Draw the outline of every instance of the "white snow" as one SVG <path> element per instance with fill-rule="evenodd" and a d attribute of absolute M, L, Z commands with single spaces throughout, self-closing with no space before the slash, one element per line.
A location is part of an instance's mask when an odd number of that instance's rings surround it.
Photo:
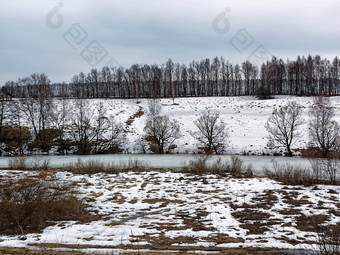
<path fill-rule="evenodd" d="M 218 111 L 223 121 L 227 124 L 229 132 L 229 144 L 228 142 L 226 153 L 239 154 L 247 153 L 249 155 L 260 155 L 274 152 L 267 148 L 267 132 L 264 126 L 273 111 L 275 107 L 279 107 L 288 103 L 288 101 L 295 101 L 303 107 L 305 123 L 300 130 L 304 130 L 302 138 L 301 136 L 293 146 L 293 148 L 305 148 L 308 144 L 308 134 L 307 130 L 308 116 L 308 108 L 312 105 L 313 97 L 276 96 L 275 99 L 265 100 L 259 100 L 250 96 L 244 96 L 240 97 L 210 97 L 188 98 L 176 98 L 174 105 L 171 99 L 157 99 L 163 106 L 163 113 L 168 115 L 180 123 L 182 133 L 182 137 L 176 141 L 177 147 L 173 153 L 190 153 L 197 152 L 197 145 L 195 140 L 188 132 L 196 129 L 194 122 L 204 110 L 209 110 Z M 146 119 L 146 115 L 134 119 L 131 125 L 127 126 L 125 122 L 138 111 L 140 106 L 145 113 L 148 107 L 148 99 L 139 99 L 140 103 L 138 105 L 135 99 L 92 99 L 87 101 L 89 105 L 89 110 L 94 114 L 99 104 L 103 103 L 107 116 L 112 116 L 118 121 L 124 124 L 128 140 L 124 146 L 125 153 L 141 153 L 142 151 L 140 139 L 144 134 L 143 130 Z M 336 116 L 336 120 L 340 121 L 340 97 L 331 97 L 331 101 L 335 109 Z M 56 106 L 61 105 L 60 100 L 56 99 L 54 103 Z M 74 114 L 76 107 L 73 107 L 70 114 Z M 71 100 L 71 105 L 75 105 L 75 100 Z"/>
<path fill-rule="evenodd" d="M 98 209 L 98 214 L 102 216 L 100 220 L 82 224 L 74 222 L 62 222 L 46 228 L 41 234 L 28 234 L 26 241 L 21 241 L 18 236 L 0 236 L 0 247 L 26 247 L 30 245 L 48 243 L 61 245 L 66 244 L 81 245 L 99 246 L 104 249 L 108 247 L 118 247 L 122 245 L 152 246 L 159 239 L 173 240 L 172 247 L 181 246 L 212 247 L 267 247 L 291 249 L 314 248 L 310 243 L 316 241 L 316 233 L 302 231 L 297 224 L 297 216 L 305 215 L 324 214 L 330 216 L 325 224 L 336 224 L 340 222 L 340 218 L 331 213 L 331 209 L 338 210 L 340 203 L 340 187 L 318 185 L 318 190 L 312 187 L 292 186 L 285 186 L 275 181 L 265 178 L 237 179 L 212 175 L 198 176 L 180 173 L 151 171 L 153 172 L 132 172 L 116 174 L 75 175 L 67 172 L 59 172 L 54 174 L 58 180 L 77 184 L 77 189 L 80 198 L 92 198 L 91 202 L 87 202 L 91 209 Z M 245 212 L 249 206 L 251 215 L 269 214 L 258 220 L 251 219 L 247 220 L 237 217 L 237 213 Z M 11 171 L 0 171 L 0 178 L 23 175 L 35 175 L 35 172 Z M 261 233 L 251 233 L 244 224 L 248 222 L 250 225 L 254 224 L 266 228 Z M 268 193 L 277 197 L 272 206 L 265 200 Z M 218 242 L 213 240 L 216 235 L 223 235 L 226 241 Z M 282 213 L 286 210 L 294 209 L 298 210 L 298 215 Z M 289 202 L 290 198 L 304 203 L 294 205 Z M 330 189 L 335 190 L 335 194 L 328 193 Z M 322 209 L 317 207 L 322 203 Z"/>

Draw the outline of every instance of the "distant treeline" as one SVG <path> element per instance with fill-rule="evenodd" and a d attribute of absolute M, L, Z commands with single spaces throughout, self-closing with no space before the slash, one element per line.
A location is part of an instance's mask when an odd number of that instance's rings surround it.
<path fill-rule="evenodd" d="M 46 74 L 32 74 L 31 76 L 8 82 L 2 87 L 2 94 L 7 98 L 29 98 L 52 97 L 75 98 L 155 98 L 211 96 L 225 96 L 256 95 L 263 99 L 277 94 L 309 96 L 321 94 L 326 95 L 339 95 L 340 63 L 338 56 L 331 60 L 309 55 L 308 57 L 299 57 L 295 60 L 283 60 L 275 57 L 258 67 L 248 61 L 235 65 L 230 63 L 223 58 L 206 59 L 199 61 L 193 61 L 188 65 L 175 63 L 170 59 L 165 63 L 161 65 L 133 64 L 128 70 L 121 67 L 104 67 L 100 70 L 92 69 L 90 73 L 86 74 L 82 72 L 72 78 L 71 83 L 52 84 Z"/>

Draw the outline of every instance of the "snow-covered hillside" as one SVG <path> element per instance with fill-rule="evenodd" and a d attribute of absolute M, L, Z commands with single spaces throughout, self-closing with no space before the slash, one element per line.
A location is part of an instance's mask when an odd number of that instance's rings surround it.
<path fill-rule="evenodd" d="M 280 96 L 270 100 L 258 100 L 253 97 L 222 97 L 188 98 L 176 98 L 174 105 L 172 99 L 158 99 L 163 106 L 163 113 L 168 115 L 172 118 L 178 120 L 181 126 L 182 136 L 176 143 L 177 147 L 173 153 L 190 153 L 197 152 L 197 144 L 194 138 L 188 132 L 196 129 L 194 122 L 202 112 L 209 109 L 219 111 L 221 117 L 228 127 L 229 133 L 229 142 L 225 153 L 252 154 L 272 153 L 267 147 L 267 132 L 264 126 L 268 119 L 272 113 L 274 108 L 282 106 L 286 104 L 290 101 L 295 101 L 303 107 L 304 111 L 304 120 L 305 124 L 301 128 L 303 135 L 293 146 L 293 148 L 303 148 L 307 146 L 308 142 L 308 108 L 312 105 L 313 98 L 309 97 L 300 97 Z M 90 110 L 95 111 L 96 107 L 99 103 L 103 103 L 107 114 L 114 116 L 116 120 L 122 122 L 126 130 L 127 140 L 124 146 L 125 153 L 142 153 L 142 144 L 141 139 L 144 135 L 143 130 L 146 119 L 146 115 L 134 118 L 130 126 L 125 123 L 128 119 L 140 110 L 146 112 L 148 107 L 148 99 L 140 99 L 138 105 L 135 99 L 93 99 L 88 101 L 91 106 Z M 336 120 L 340 121 L 340 97 L 332 97 L 331 102 L 335 108 Z M 73 107 L 73 111 L 77 110 Z"/>

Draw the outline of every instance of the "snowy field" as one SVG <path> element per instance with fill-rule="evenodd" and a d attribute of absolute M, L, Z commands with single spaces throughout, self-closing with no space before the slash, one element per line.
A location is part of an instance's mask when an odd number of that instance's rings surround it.
<path fill-rule="evenodd" d="M 204 110 L 215 110 L 219 112 L 222 119 L 227 125 L 229 133 L 229 141 L 226 152 L 228 154 L 235 154 L 260 155 L 274 152 L 267 148 L 267 132 L 264 126 L 273 111 L 275 107 L 279 107 L 285 105 L 290 101 L 295 101 L 303 107 L 304 113 L 305 125 L 300 128 L 304 131 L 304 135 L 297 140 L 292 148 L 305 148 L 308 144 L 308 108 L 312 105 L 313 97 L 301 97 L 279 96 L 274 99 L 268 100 L 259 100 L 250 96 L 244 96 L 242 97 L 223 97 L 181 98 L 176 98 L 174 106 L 172 99 L 161 99 L 159 100 L 163 107 L 163 113 L 167 114 L 172 118 L 178 120 L 180 124 L 182 133 L 182 137 L 175 142 L 177 146 L 173 153 L 190 153 L 197 152 L 197 146 L 196 142 L 188 132 L 197 130 L 193 123 L 200 115 Z M 87 100 L 90 105 L 89 109 L 95 111 L 96 107 L 99 103 L 103 103 L 106 110 L 106 114 L 113 117 L 124 125 L 127 137 L 127 141 L 124 146 L 125 153 L 142 153 L 142 144 L 141 140 L 146 119 L 146 115 L 134 118 L 131 124 L 127 126 L 126 122 L 132 116 L 140 110 L 147 112 L 148 99 L 140 99 L 140 103 L 136 104 L 136 99 L 94 99 Z M 340 122 L 340 97 L 332 97 L 331 100 L 335 108 L 336 120 Z"/>
<path fill-rule="evenodd" d="M 267 247 L 283 249 L 316 249 L 317 236 L 311 227 L 312 217 L 317 217 L 322 224 L 340 224 L 339 212 L 340 206 L 340 186 L 316 186 L 318 187 L 284 186 L 268 178 L 237 179 L 212 175 L 198 176 L 180 173 L 151 171 L 151 172 L 134 172 L 115 174 L 77 175 L 67 172 L 53 173 L 59 181 L 65 181 L 73 184 L 79 195 L 89 205 L 89 209 L 101 217 L 98 220 L 82 224 L 74 222 L 60 222 L 44 229 L 42 233 L 27 235 L 27 240 L 20 240 L 18 236 L 0 236 L 0 247 L 44 247 L 102 252 L 106 254 L 118 254 L 122 250 L 141 250 L 158 249 L 167 250 L 220 251 L 227 247 Z M 38 172 L 0 171 L 0 179 L 28 175 L 35 176 Z"/>
<path fill-rule="evenodd" d="M 119 254 L 123 251 L 145 251 L 159 249 L 166 253 L 171 251 L 218 252 L 226 248 L 253 247 L 294 250 L 316 250 L 318 237 L 312 224 L 316 218 L 323 225 L 340 225 L 340 186 L 328 186 L 320 185 L 309 187 L 283 185 L 267 178 L 237 178 L 208 175 L 199 176 L 163 170 L 152 170 L 144 172 L 133 172 L 114 174 L 77 175 L 69 172 L 50 172 L 60 182 L 68 182 L 76 190 L 78 195 L 88 206 L 88 210 L 99 217 L 88 223 L 70 222 L 57 222 L 44 229 L 42 233 L 28 234 L 26 241 L 17 236 L 0 236 L 0 247 L 30 247 L 30 249 L 52 248 L 66 250 L 75 250 L 108 254 Z M 230 138 L 226 153 L 257 155 L 273 153 L 267 147 L 267 133 L 264 125 L 275 107 L 283 106 L 290 100 L 297 101 L 304 109 L 305 124 L 302 128 L 304 134 L 292 148 L 306 148 L 308 141 L 307 125 L 308 121 L 308 110 L 313 98 L 281 96 L 273 100 L 259 101 L 252 97 L 186 98 L 175 99 L 175 106 L 170 99 L 162 99 L 163 112 L 180 122 L 182 130 L 182 138 L 176 141 L 177 147 L 172 155 L 130 155 L 141 153 L 143 145 L 140 141 L 142 136 L 146 118 L 145 114 L 132 119 L 128 126 L 127 121 L 140 110 L 147 112 L 147 100 L 143 99 L 137 105 L 135 100 L 101 99 L 88 101 L 90 111 L 95 112 L 98 104 L 103 103 L 107 113 L 123 124 L 127 138 L 124 148 L 125 155 L 81 156 L 82 161 L 95 159 L 105 163 L 122 163 L 136 159 L 140 160 L 150 167 L 161 168 L 180 168 L 194 156 L 182 154 L 197 152 L 197 143 L 187 132 L 195 129 L 194 122 L 205 109 L 217 110 L 228 127 Z M 310 166 L 308 160 L 297 157 L 292 158 L 252 156 L 240 156 L 245 164 L 252 164 L 255 173 L 260 174 L 264 165 L 270 168 L 273 162 L 299 164 L 304 167 Z M 11 177 L 17 178 L 27 175 L 34 177 L 38 172 L 0 170 L 0 181 Z M 51 156 L 51 166 L 60 167 L 76 161 L 79 156 Z M 340 122 L 340 97 L 331 98 L 336 114 L 336 119 Z M 7 167 L 7 158 L 1 158 L 0 167 Z M 231 158 L 227 155 L 223 155 L 223 161 Z"/>

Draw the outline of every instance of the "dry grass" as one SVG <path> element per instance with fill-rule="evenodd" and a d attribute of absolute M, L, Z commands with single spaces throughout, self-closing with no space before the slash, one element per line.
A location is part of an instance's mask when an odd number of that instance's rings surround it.
<path fill-rule="evenodd" d="M 256 234 L 262 234 L 266 231 L 268 230 L 267 221 L 270 216 L 270 214 L 263 212 L 260 211 L 255 208 L 244 208 L 246 209 L 237 210 L 231 214 L 243 224 L 241 224 L 242 228 L 243 228 L 248 230 L 247 234 L 249 235 Z"/>
<path fill-rule="evenodd" d="M 66 251 L 54 251 L 45 249 L 33 250 L 28 249 L 24 248 L 0 248 L 0 254 L 5 255 L 63 255 L 84 255 L 89 253 L 83 253 L 76 251 L 64 252 Z M 288 254 L 286 253 L 281 253 L 278 251 L 271 251 L 270 249 L 252 248 L 225 248 L 224 250 L 213 254 L 220 255 L 249 255 L 247 254 L 261 255 Z M 192 251 L 172 252 L 170 251 L 165 253 L 157 251 L 142 252 L 138 251 L 132 252 L 124 252 L 123 255 L 136 255 L 134 254 L 145 255 L 185 255 L 192 254 Z M 197 251 L 196 250 L 194 254 L 207 254 Z M 116 254 L 115 252 L 111 254 Z"/>
<path fill-rule="evenodd" d="M 48 170 L 50 166 L 50 160 L 46 159 L 42 157 L 29 157 L 22 156 L 18 157 L 14 157 L 9 160 L 8 164 L 8 168 L 14 170 Z"/>
<path fill-rule="evenodd" d="M 136 249 L 136 245 L 107 246 L 74 245 L 47 244 L 35 245 L 43 251 L 46 251 L 46 249 L 55 248 L 66 248 L 74 250 L 79 249 L 88 249 L 92 248 L 96 249 L 121 249 L 122 251 L 129 250 L 131 251 L 122 253 L 123 254 L 130 255 L 134 254 L 145 255 L 175 255 L 182 254 L 180 255 L 197 254 L 207 254 L 207 252 L 215 252 L 212 254 L 221 255 L 246 255 L 250 254 L 259 255 L 270 255 L 291 254 L 287 251 L 281 253 L 280 250 L 275 250 L 268 248 L 251 247 L 245 248 L 230 248 L 208 247 L 181 246 L 174 246 L 167 244 L 165 240 L 159 240 L 158 244 L 153 246 L 147 245 L 148 246 L 140 245 L 138 249 Z M 84 254 L 75 252 L 73 253 L 62 252 L 58 253 L 57 252 L 51 253 L 45 252 L 47 253 L 27 253 L 30 255 L 42 254 L 63 255 L 73 254 L 77 255 Z M 141 252 L 142 249 L 150 250 L 146 252 Z M 8 253 L 8 255 L 13 255 L 17 253 Z M 181 241 L 179 237 L 176 241 Z M 236 241 L 231 239 L 229 240 Z"/>
<path fill-rule="evenodd" d="M 323 219 L 321 215 L 321 221 L 319 216 L 319 218 L 313 218 L 311 222 L 312 222 L 312 225 L 317 233 L 318 237 L 317 236 L 318 246 L 321 255 L 339 255 L 340 253 L 340 222 L 336 225 L 324 225 L 322 221 Z"/>
<path fill-rule="evenodd" d="M 266 188 L 264 192 L 240 190 L 234 194 L 231 188 L 227 193 L 223 187 L 212 185 L 221 182 L 217 180 L 227 180 L 231 183 L 236 182 L 240 184 L 256 181 L 258 179 L 239 179 L 226 177 L 184 174 L 176 175 L 176 179 L 168 176 L 161 178 L 158 172 L 153 173 L 122 174 L 115 182 L 115 175 L 106 175 L 90 176 L 91 180 L 78 182 L 79 176 L 69 175 L 76 178 L 71 180 L 71 185 L 98 186 L 107 187 L 111 191 L 110 196 L 102 196 L 106 193 L 100 189 L 94 191 L 91 189 L 83 193 L 94 202 L 104 198 L 115 206 L 119 204 L 128 205 L 141 202 L 149 207 L 136 214 L 136 218 L 144 217 L 146 212 L 150 217 L 155 216 L 152 222 L 146 222 L 139 227 L 154 230 L 161 234 L 156 236 L 146 232 L 140 235 L 130 235 L 131 244 L 106 247 L 94 242 L 87 246 L 61 244 L 43 244 L 33 247 L 43 251 L 38 254 L 58 254 L 44 251 L 53 248 L 65 248 L 73 250 L 92 248 L 132 250 L 137 252 L 131 254 L 172 254 L 189 254 L 189 251 L 199 255 L 204 251 L 215 252 L 219 254 L 281 254 L 277 251 L 273 252 L 269 249 L 225 249 L 214 245 L 204 247 L 200 246 L 192 247 L 195 243 L 206 242 L 220 244 L 235 243 L 241 244 L 252 242 L 256 245 L 269 241 L 266 237 L 266 231 L 290 227 L 304 231 L 304 227 L 308 227 L 315 217 L 321 225 L 328 223 L 333 217 L 330 213 L 329 219 L 314 212 L 315 216 L 307 217 L 303 216 L 303 212 L 316 207 L 307 199 L 311 196 L 303 193 L 304 190 L 313 192 L 313 189 L 300 187 L 283 187 L 279 190 Z M 247 231 L 245 235 L 229 237 L 227 232 L 223 233 L 218 231 L 212 223 L 209 211 L 205 205 L 214 204 L 209 202 L 216 199 L 216 204 L 226 204 L 230 206 L 232 215 L 239 223 L 240 228 Z M 101 208 L 94 214 L 99 214 L 106 221 L 106 226 L 124 227 L 132 218 L 129 212 L 117 210 L 118 218 L 111 218 L 111 210 L 108 214 L 101 214 Z M 293 236 L 294 232 L 285 230 L 285 234 L 274 239 L 295 245 L 311 242 L 308 236 L 297 238 Z M 209 235 L 201 237 L 186 235 L 184 230 L 190 230 L 197 231 L 209 231 Z M 131 187 L 140 187 L 140 194 L 131 200 L 130 191 Z M 43 171 L 32 173 L 45 181 L 54 174 L 48 175 Z M 164 213 L 175 220 L 173 222 L 157 218 L 160 212 Z M 184 231 L 179 236 L 173 237 L 166 235 L 167 231 Z M 97 236 L 94 234 L 83 239 L 88 241 L 97 240 Z M 335 197 L 334 204 L 340 208 L 337 197 L 332 194 L 325 198 Z M 191 194 L 191 189 L 185 189 L 190 183 L 195 187 L 195 193 Z M 278 203 L 283 204 L 285 209 L 280 211 L 275 208 Z M 290 216 L 283 218 L 291 221 L 285 222 L 277 213 Z M 7 254 L 34 254 L 32 253 L 16 253 L 9 250 Z M 151 250 L 147 253 L 142 253 L 137 251 L 144 249 Z M 333 208 L 327 205 L 327 199 L 325 199 L 325 209 Z M 315 231 L 305 228 L 315 236 Z M 225 216 L 220 214 L 222 220 L 227 220 Z M 81 254 L 80 253 L 58 253 L 61 254 Z M 193 207 L 200 203 L 205 206 Z M 172 212 L 169 208 L 178 208 Z M 21 174 L 30 175 L 26 171 Z M 329 190 L 330 194 L 337 191 Z M 318 243 L 315 237 L 314 244 Z M 202 194 L 210 194 L 208 197 Z M 190 209 L 189 208 L 194 208 L 194 212 Z M 319 196 L 323 198 L 323 193 Z"/>
<path fill-rule="evenodd" d="M 215 161 L 209 164 L 209 160 L 211 160 L 211 155 L 199 154 L 195 159 L 190 161 L 188 165 L 182 168 L 182 172 L 200 175 L 205 174 L 215 174 L 223 176 L 230 174 L 234 176 L 240 176 L 238 177 L 245 176 L 250 177 L 253 175 L 251 166 L 245 166 L 243 162 L 239 157 L 235 156 L 231 157 L 231 162 L 222 162 L 221 158 L 219 158 Z"/>
<path fill-rule="evenodd" d="M 37 177 L 23 177 L 19 179 L 8 179 L 0 184 L 0 234 L 16 234 L 23 235 L 34 232 L 38 232 L 48 226 L 53 221 L 67 220 L 84 221 L 91 219 L 91 217 L 85 209 L 86 206 L 80 200 L 76 198 L 75 193 L 70 187 L 53 181 L 49 179 L 48 175 L 40 175 Z"/>
<path fill-rule="evenodd" d="M 0 248 L 0 254 L 5 255 L 84 255 L 84 253 L 76 252 L 77 251 L 68 252 L 64 252 L 41 249 L 37 250 L 32 250 L 24 248 Z"/>
<path fill-rule="evenodd" d="M 274 169 L 273 171 L 267 170 L 265 170 L 265 175 L 276 180 L 281 182 L 286 185 L 300 185 L 309 186 L 314 184 L 314 180 L 312 172 L 310 169 L 299 167 L 301 166 L 295 166 L 288 164 L 283 165 L 275 164 L 274 165 Z"/>
<path fill-rule="evenodd" d="M 134 171 L 146 171 L 148 168 L 144 162 L 140 160 L 131 160 L 126 164 L 122 163 L 116 164 L 106 164 L 97 160 L 92 160 L 85 162 L 84 162 L 79 159 L 77 159 L 79 160 L 75 163 L 65 166 L 64 170 L 66 170 L 72 172 L 76 174 L 92 174 L 101 173 L 116 174 L 121 172 Z"/>

